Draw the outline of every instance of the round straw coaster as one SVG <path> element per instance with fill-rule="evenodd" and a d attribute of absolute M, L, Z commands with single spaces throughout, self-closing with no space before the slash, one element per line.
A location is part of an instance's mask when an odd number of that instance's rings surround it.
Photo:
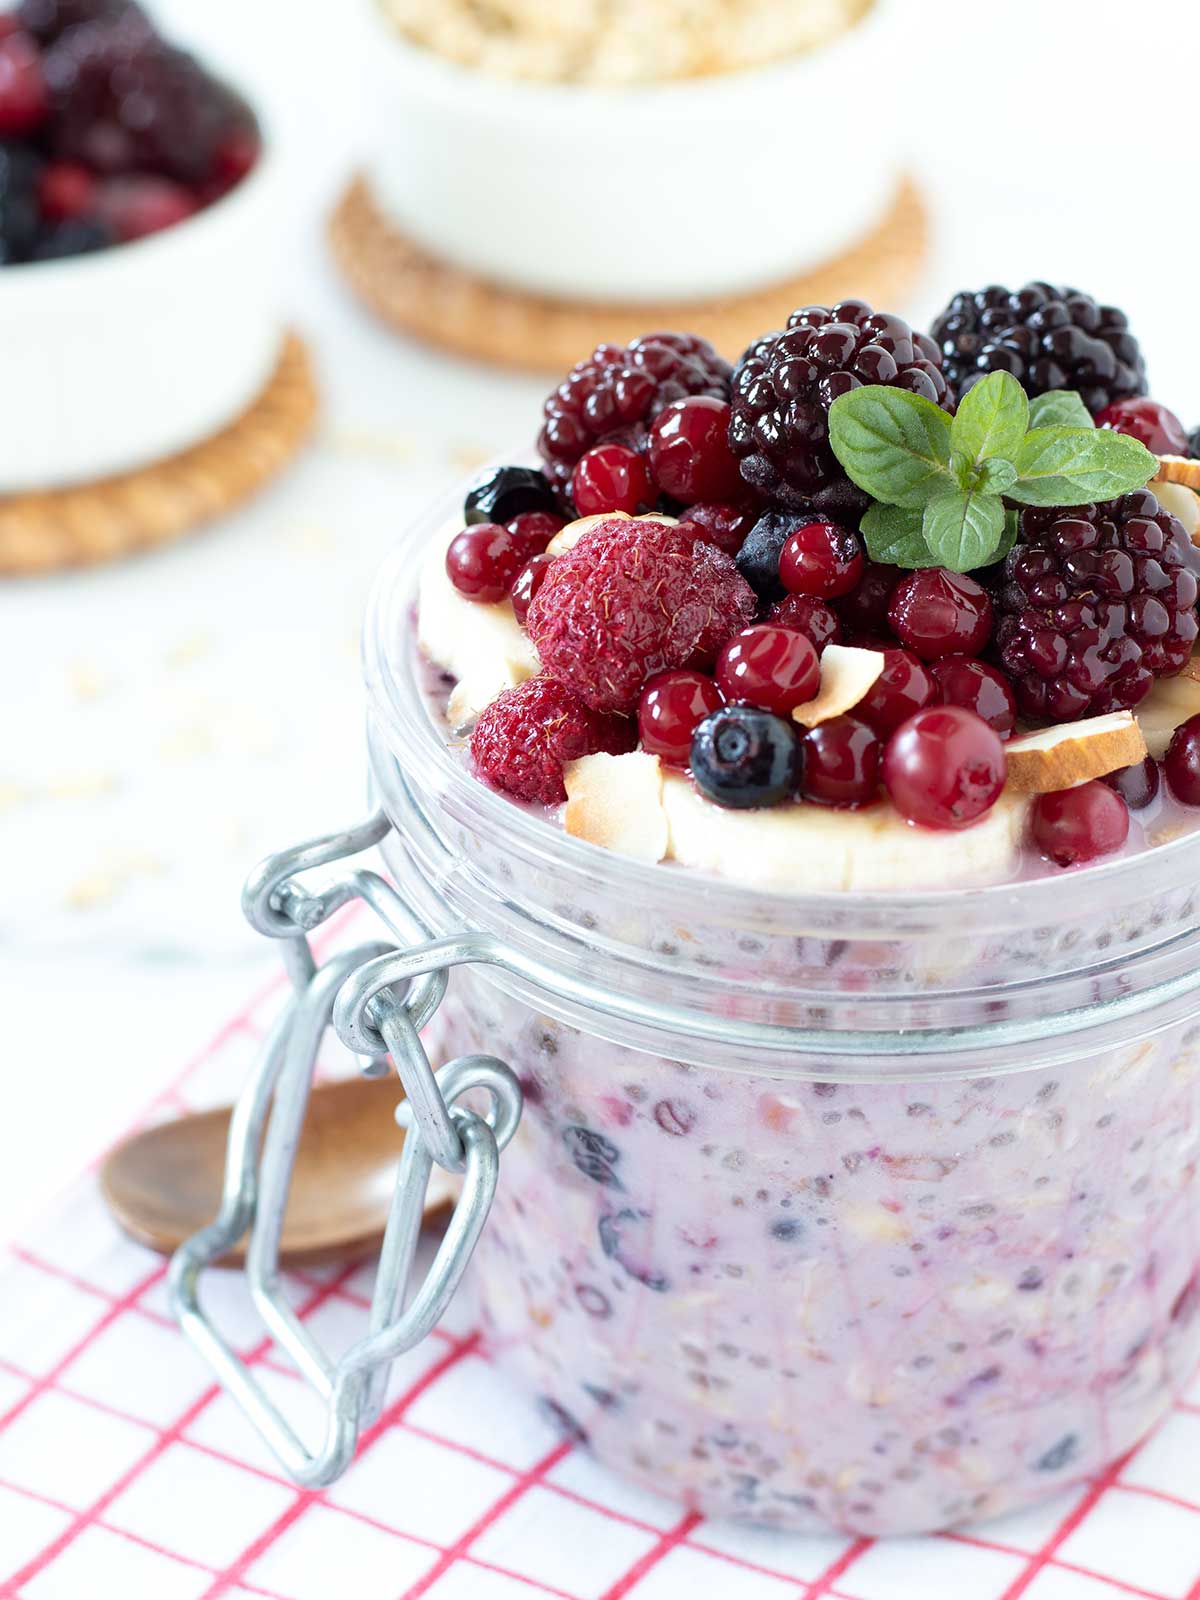
<path fill-rule="evenodd" d="M 696 302 L 608 305 L 558 300 L 499 286 L 440 261 L 416 246 L 377 206 L 367 182 L 361 175 L 347 188 L 330 221 L 331 247 L 342 273 L 366 305 L 394 330 L 421 337 L 455 353 L 526 370 L 562 372 L 603 341 L 624 343 L 655 327 L 678 327 L 704 335 L 727 356 L 737 356 L 753 338 L 784 324 L 789 313 L 800 304 L 829 304 L 852 294 L 884 308 L 904 300 L 926 259 L 929 220 L 921 196 L 911 180 L 900 184 L 891 208 L 871 235 L 829 263 L 771 287 L 736 297 Z"/>
<path fill-rule="evenodd" d="M 122 475 L 80 486 L 0 497 L 0 574 L 29 574 L 101 562 L 172 541 L 239 505 L 282 469 L 311 435 L 318 409 L 318 394 L 308 350 L 298 334 L 289 332 L 268 385 L 244 413 L 215 436 L 172 457 Z"/>

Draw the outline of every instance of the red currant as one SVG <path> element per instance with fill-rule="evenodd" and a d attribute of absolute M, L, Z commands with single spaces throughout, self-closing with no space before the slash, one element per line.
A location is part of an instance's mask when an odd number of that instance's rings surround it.
<path fill-rule="evenodd" d="M 878 797 L 883 746 L 879 736 L 865 723 L 850 715 L 844 715 L 820 724 L 808 731 L 801 740 L 802 764 L 801 795 L 807 801 L 844 808 L 857 808 L 874 802 Z"/>
<path fill-rule="evenodd" d="M 519 623 L 525 625 L 530 604 L 545 578 L 554 558 L 544 552 L 532 556 L 519 571 L 512 585 L 511 596 L 514 613 Z"/>
<path fill-rule="evenodd" d="M 554 513 L 536 510 L 519 513 L 504 524 L 527 552 L 526 559 L 544 552 L 551 539 L 565 526 L 565 519 Z"/>
<path fill-rule="evenodd" d="M 622 444 L 604 444 L 587 451 L 576 464 L 571 481 L 572 498 L 580 517 L 621 511 L 633 515 L 651 508 L 656 498 L 644 457 Z"/>
<path fill-rule="evenodd" d="M 650 678 L 643 691 L 638 710 L 638 729 L 642 748 L 674 766 L 685 767 L 689 765 L 693 734 L 700 722 L 723 705 L 723 697 L 713 678 L 694 671 L 680 670 L 659 673 Z"/>
<path fill-rule="evenodd" d="M 940 567 L 917 570 L 901 580 L 893 594 L 888 614 L 891 627 L 902 642 L 926 661 L 951 654 L 980 655 L 992 634 L 993 604 L 984 589 L 972 578 Z"/>
<path fill-rule="evenodd" d="M 930 706 L 912 716 L 896 730 L 887 744 L 883 759 L 883 779 L 896 809 L 910 821 L 929 828 L 952 829 L 968 826 L 990 809 L 1004 787 L 1007 761 L 999 735 L 975 714 L 958 706 Z"/>
<path fill-rule="evenodd" d="M 791 628 L 765 623 L 748 627 L 732 637 L 723 647 L 718 657 L 715 672 L 717 684 L 728 701 L 748 703 L 787 718 L 796 707 L 814 698 L 820 685 L 820 661 L 815 646 L 806 635 Z"/>
<path fill-rule="evenodd" d="M 1200 805 L 1200 715 L 1195 715 L 1178 726 L 1171 739 L 1163 761 L 1163 776 L 1172 795 L 1183 804 L 1195 806 Z"/>
<path fill-rule="evenodd" d="M 1182 423 L 1167 407 L 1147 397 L 1117 400 L 1096 414 L 1097 426 L 1132 436 L 1154 453 L 1187 456 L 1189 452 L 1188 435 Z"/>
<path fill-rule="evenodd" d="M 1126 841 L 1129 825 L 1129 811 L 1123 798 L 1100 780 L 1092 780 L 1069 789 L 1038 795 L 1032 808 L 1031 825 L 1033 839 L 1041 852 L 1062 868 L 1089 861 L 1118 849 Z"/>
<path fill-rule="evenodd" d="M 937 699 L 937 685 L 929 668 L 909 651 L 897 648 L 883 650 L 884 663 L 881 673 L 869 692 L 854 708 L 855 715 L 866 722 L 885 738 L 910 717 Z"/>
<path fill-rule="evenodd" d="M 888 565 L 865 560 L 862 574 L 856 588 L 838 599 L 836 609 L 846 629 L 862 635 L 886 635 L 889 631 L 888 610 L 894 589 L 903 575 L 901 569 Z"/>
<path fill-rule="evenodd" d="M 688 506 L 682 520 L 683 527 L 696 527 L 699 537 L 723 550 L 727 554 L 736 556 L 753 524 L 754 516 L 736 505 L 716 502 L 703 502 Z"/>
<path fill-rule="evenodd" d="M 1144 809 L 1158 796 L 1161 781 L 1159 765 L 1152 756 L 1147 756 L 1143 761 L 1117 770 L 1107 775 L 1101 780 L 1120 795 L 1130 810 Z"/>
<path fill-rule="evenodd" d="M 466 528 L 451 541 L 445 557 L 446 570 L 451 582 L 458 592 L 476 603 L 496 603 L 506 598 L 527 557 L 520 543 L 508 529 L 497 524 L 481 523 Z"/>
<path fill-rule="evenodd" d="M 86 215 L 91 209 L 95 198 L 96 180 L 92 172 L 80 163 L 68 161 L 51 162 L 44 168 L 38 181 L 38 201 L 43 217 L 50 222 L 62 222 Z"/>
<path fill-rule="evenodd" d="M 808 637 L 820 654 L 828 644 L 842 642 L 842 627 L 836 613 L 822 600 L 807 595 L 789 594 L 772 606 L 766 621 L 795 629 Z"/>
<path fill-rule="evenodd" d="M 30 134 L 44 122 L 50 110 L 50 99 L 42 70 L 40 53 L 33 37 L 24 31 L 15 31 L 0 40 L 0 136 L 5 138 Z"/>
<path fill-rule="evenodd" d="M 1016 705 L 1014 693 L 1008 681 L 997 669 L 966 656 L 955 655 L 942 657 L 932 662 L 929 669 L 937 683 L 943 704 L 961 706 L 979 716 L 1004 739 L 1013 733 L 1016 719 Z"/>
<path fill-rule="evenodd" d="M 706 501 L 729 501 L 745 492 L 737 461 L 728 443 L 730 406 L 712 397 L 699 395 L 673 401 L 660 412 L 650 430 L 648 450 L 653 478 L 660 490 L 685 505 Z"/>
<path fill-rule="evenodd" d="M 797 529 L 784 543 L 779 558 L 779 579 L 789 592 L 830 599 L 846 595 L 858 586 L 864 569 L 864 559 L 858 537 L 855 533 L 828 522 L 812 522 Z"/>

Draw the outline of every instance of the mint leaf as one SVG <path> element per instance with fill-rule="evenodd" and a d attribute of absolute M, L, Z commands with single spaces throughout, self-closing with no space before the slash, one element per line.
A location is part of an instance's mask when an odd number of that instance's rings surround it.
<path fill-rule="evenodd" d="M 1004 528 L 1001 542 L 991 558 L 993 563 L 1004 559 L 1016 542 L 1019 530 L 1019 512 L 1015 509 L 1011 508 L 1006 510 Z"/>
<path fill-rule="evenodd" d="M 870 384 L 836 398 L 829 412 L 830 443 L 848 478 L 878 501 L 909 508 L 920 508 L 938 486 L 954 487 L 950 467 L 951 418 L 931 401 L 905 390 Z"/>
<path fill-rule="evenodd" d="M 1137 440 L 1110 430 L 1071 428 L 1054 426 L 1038 428 L 1027 434 L 1016 459 L 1018 479 L 1007 492 L 1011 498 L 1025 504 L 1044 506 L 1102 502 L 1144 486 L 1157 471 L 1157 459 Z"/>
<path fill-rule="evenodd" d="M 971 388 L 960 402 L 950 430 L 952 450 L 963 454 L 976 466 L 994 457 L 1014 461 L 1029 424 L 1029 401 L 1023 389 L 1010 373 L 998 371 L 989 375 Z"/>
<path fill-rule="evenodd" d="M 1017 478 L 1017 469 L 1010 460 L 996 457 L 983 461 L 975 471 L 973 484 L 967 485 L 989 495 L 1002 495 L 1007 493 Z"/>
<path fill-rule="evenodd" d="M 1095 422 L 1078 392 L 1071 390 L 1054 390 L 1035 397 L 1030 401 L 1028 426 L 1033 430 L 1051 426 L 1062 426 L 1095 430 Z"/>
<path fill-rule="evenodd" d="M 966 572 L 991 562 L 1004 537 L 1005 513 L 1001 500 L 997 496 L 952 489 L 933 497 L 924 508 L 922 527 L 924 540 L 935 562 L 956 572 Z"/>
<path fill-rule="evenodd" d="M 870 558 L 875 561 L 907 568 L 935 565 L 922 533 L 922 511 L 916 508 L 905 508 L 877 503 L 869 508 L 861 520 L 860 529 Z"/>

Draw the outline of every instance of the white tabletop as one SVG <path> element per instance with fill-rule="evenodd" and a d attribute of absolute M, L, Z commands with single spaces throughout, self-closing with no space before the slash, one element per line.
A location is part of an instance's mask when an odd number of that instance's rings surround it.
<path fill-rule="evenodd" d="M 315 349 L 327 404 L 319 445 L 278 487 L 224 525 L 168 552 L 96 572 L 0 586 L 0 663 L 5 675 L 0 762 L 0 838 L 4 839 L 0 987 L 6 1085 L 0 1117 L 0 1237 L 44 1201 L 121 1127 L 275 960 L 240 920 L 237 891 L 247 866 L 265 852 L 359 815 L 365 786 L 355 632 L 372 573 L 394 533 L 423 501 L 484 456 L 531 437 L 546 384 L 451 360 L 384 333 L 341 290 L 322 247 L 321 221 L 369 133 L 355 68 L 361 43 L 354 7 L 273 0 L 171 0 L 159 9 L 261 86 L 289 159 L 294 245 L 285 296 Z M 902 130 L 938 212 L 937 250 L 922 291 L 905 310 L 925 318 L 956 288 L 1039 276 L 1073 283 L 1127 307 L 1147 351 L 1156 394 L 1200 422 L 1195 292 L 1198 215 L 1193 85 L 1199 29 L 1192 0 L 1010 0 L 1004 8 L 969 0 L 905 0 L 913 36 L 900 71 L 913 121 Z M 835 158 L 836 137 L 818 139 L 811 157 L 798 133 L 797 161 Z M 848 86 L 847 115 L 869 115 Z"/>

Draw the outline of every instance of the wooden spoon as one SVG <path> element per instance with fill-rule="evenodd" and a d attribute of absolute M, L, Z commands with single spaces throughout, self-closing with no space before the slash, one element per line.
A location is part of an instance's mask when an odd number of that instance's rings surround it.
<path fill-rule="evenodd" d="M 394 1077 L 373 1080 L 362 1078 L 317 1085 L 313 1088 L 299 1146 L 282 1236 L 281 1261 L 288 1266 L 312 1265 L 369 1254 L 382 1240 L 404 1135 L 393 1116 L 403 1093 Z M 110 1151 L 99 1173 L 103 1196 L 119 1225 L 138 1242 L 166 1255 L 215 1218 L 220 1203 L 231 1109 L 186 1115 L 131 1136 Z M 425 1218 L 448 1204 L 455 1194 L 454 1180 L 435 1167 L 426 1198 Z M 220 1264 L 238 1266 L 244 1259 L 244 1242 Z"/>

